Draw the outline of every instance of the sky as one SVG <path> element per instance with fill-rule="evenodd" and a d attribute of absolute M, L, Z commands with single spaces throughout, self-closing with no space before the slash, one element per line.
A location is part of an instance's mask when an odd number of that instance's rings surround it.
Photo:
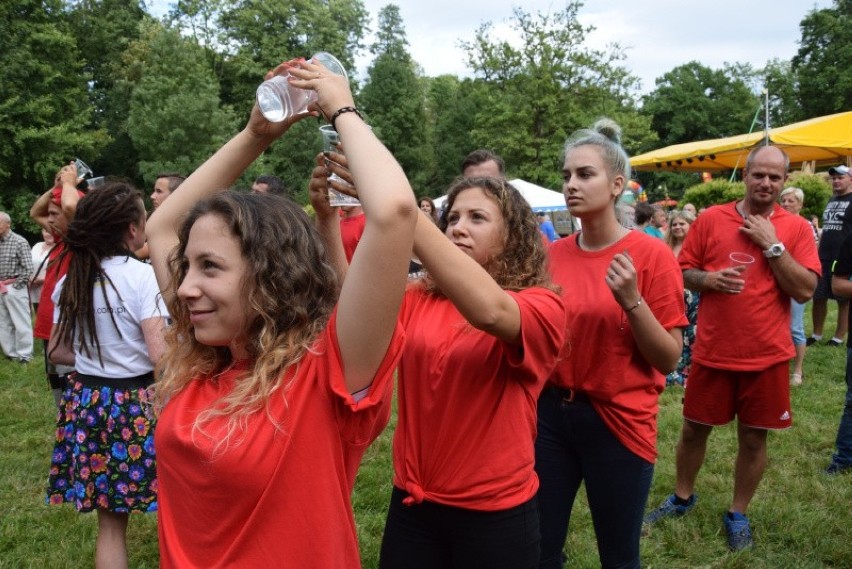
<path fill-rule="evenodd" d="M 616 41 L 626 48 L 625 66 L 642 81 L 641 92 L 646 93 L 654 89 L 656 79 L 675 67 L 693 60 L 715 69 L 727 62 L 750 63 L 759 68 L 772 58 L 790 59 L 797 53 L 800 36 L 799 23 L 810 10 L 832 7 L 832 0 L 716 0 L 710 3 L 681 0 L 587 0 L 579 12 L 580 23 L 596 28 L 587 38 L 587 46 L 601 49 Z M 446 73 L 469 77 L 463 50 L 457 46 L 460 40 L 469 41 L 483 22 L 491 22 L 498 37 L 511 41 L 513 32 L 507 24 L 511 17 L 513 7 L 521 5 L 528 13 L 546 13 L 559 11 L 567 5 L 565 1 L 541 0 L 397 0 L 406 30 L 412 56 L 422 67 L 426 75 L 434 76 Z M 376 27 L 376 15 L 389 0 L 363 0 L 373 19 L 371 29 Z M 359 60 L 359 68 L 370 62 Z"/>
<path fill-rule="evenodd" d="M 810 10 L 833 6 L 832 0 L 716 0 L 710 3 L 681 0 L 588 0 L 578 13 L 581 23 L 596 28 L 587 38 L 588 47 L 601 49 L 617 40 L 626 50 L 625 66 L 641 80 L 641 93 L 654 90 L 655 79 L 674 68 L 693 60 L 716 70 L 726 62 L 739 62 L 761 67 L 772 58 L 789 59 L 796 54 L 800 37 L 799 23 Z M 444 74 L 469 76 L 464 53 L 457 43 L 472 40 L 481 23 L 492 22 L 495 36 L 510 41 L 514 33 L 508 25 L 514 6 L 521 6 L 529 13 L 551 13 L 562 9 L 568 4 L 563 0 L 396 0 L 405 26 L 411 55 L 429 77 Z M 390 0 L 362 0 L 372 18 L 371 29 L 375 29 L 377 12 Z M 356 60 L 356 77 L 364 77 L 372 55 L 364 52 Z M 172 3 L 168 0 L 150 0 L 149 5 L 155 17 L 164 14 Z M 373 41 L 369 35 L 364 42 L 367 46 Z"/>

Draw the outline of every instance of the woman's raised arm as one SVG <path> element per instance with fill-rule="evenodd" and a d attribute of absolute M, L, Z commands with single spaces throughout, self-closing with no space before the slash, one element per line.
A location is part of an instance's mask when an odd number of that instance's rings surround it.
<path fill-rule="evenodd" d="M 339 76 L 328 76 L 329 72 L 320 66 L 305 63 L 290 72 L 298 79 L 292 82 L 298 87 L 314 88 L 318 95 L 318 107 L 328 117 L 336 117 L 334 125 L 339 133 L 366 218 L 365 228 L 347 272 L 341 291 L 337 312 L 337 334 L 349 392 L 358 391 L 369 385 L 384 358 L 395 328 L 406 283 L 417 211 L 416 201 L 407 178 L 398 163 L 356 112 L 344 110 L 354 106 L 347 79 Z"/>
<path fill-rule="evenodd" d="M 247 126 L 235 136 L 199 167 L 181 184 L 179 192 L 175 192 L 158 208 L 147 222 L 146 233 L 150 257 L 161 291 L 169 290 L 168 257 L 178 243 L 178 230 L 185 215 L 199 200 L 227 189 L 263 151 L 288 130 L 291 125 L 309 115 L 298 115 L 279 123 L 268 122 L 255 105 Z M 267 74 L 269 78 L 290 68 L 295 62 L 286 62 Z"/>

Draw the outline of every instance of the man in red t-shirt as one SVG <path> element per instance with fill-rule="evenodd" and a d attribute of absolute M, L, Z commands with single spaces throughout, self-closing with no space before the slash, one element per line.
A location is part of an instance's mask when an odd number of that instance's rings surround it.
<path fill-rule="evenodd" d="M 791 298 L 804 303 L 813 296 L 821 266 L 808 222 L 781 209 L 776 202 L 787 176 L 789 160 L 781 149 L 769 146 L 751 151 L 742 175 L 747 189 L 744 200 L 710 208 L 697 219 L 687 236 L 679 257 L 686 287 L 702 294 L 699 306 L 700 324 L 693 350 L 693 364 L 684 400 L 684 423 L 677 449 L 677 475 L 675 492 L 645 518 L 646 523 L 684 514 L 695 505 L 694 485 L 705 456 L 707 440 L 714 426 L 726 424 L 736 417 L 738 422 L 738 440 L 733 501 L 723 520 L 730 549 L 736 551 L 752 545 L 751 529 L 745 512 L 761 480 L 767 460 L 767 431 L 791 426 L 788 370 L 794 352 L 789 331 Z M 745 255 L 745 264 L 737 255 Z"/>
<path fill-rule="evenodd" d="M 45 364 L 48 382 L 53 392 L 56 404 L 59 405 L 64 384 L 64 376 L 72 370 L 66 366 L 55 366 L 49 362 L 47 348 L 53 323 L 54 306 L 51 298 L 56 284 L 67 271 L 69 258 L 65 257 L 62 263 L 56 262 L 64 247 L 62 239 L 70 221 L 74 216 L 78 201 L 84 194 L 76 189 L 76 185 L 78 180 L 76 166 L 72 163 L 62 167 L 55 179 L 55 185 L 39 197 L 30 209 L 30 216 L 35 222 L 53 234 L 55 244 L 48 254 L 45 278 L 39 303 L 34 330 L 34 336 L 43 340 Z"/>

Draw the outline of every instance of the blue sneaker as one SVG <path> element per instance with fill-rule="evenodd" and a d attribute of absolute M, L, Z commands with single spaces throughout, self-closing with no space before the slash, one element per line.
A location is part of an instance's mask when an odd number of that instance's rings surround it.
<path fill-rule="evenodd" d="M 753 539 L 748 518 L 743 514 L 736 512 L 728 512 L 723 517 L 724 526 L 727 536 L 727 540 L 729 549 L 734 552 L 740 551 L 749 548 L 753 546 Z"/>
<path fill-rule="evenodd" d="M 686 505 L 680 505 L 675 502 L 677 496 L 674 493 L 665 499 L 657 508 L 649 512 L 643 519 L 643 525 L 649 526 L 664 518 L 677 517 L 682 516 L 694 507 L 697 498 L 697 494 L 693 494 L 688 500 Z"/>

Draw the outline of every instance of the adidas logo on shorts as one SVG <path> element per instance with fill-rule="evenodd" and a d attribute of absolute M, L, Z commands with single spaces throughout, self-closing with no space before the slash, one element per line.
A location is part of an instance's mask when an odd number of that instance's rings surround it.
<path fill-rule="evenodd" d="M 790 412 L 785 410 L 783 414 L 781 415 L 780 420 L 784 421 L 790 419 Z"/>

